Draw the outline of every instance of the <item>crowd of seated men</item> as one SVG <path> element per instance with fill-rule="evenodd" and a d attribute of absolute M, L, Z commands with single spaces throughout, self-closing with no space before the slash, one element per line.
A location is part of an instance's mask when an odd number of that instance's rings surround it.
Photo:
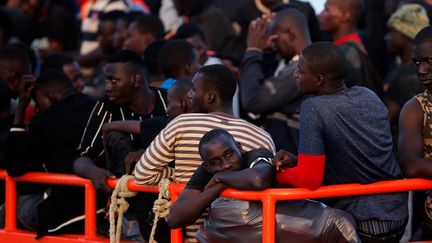
<path fill-rule="evenodd" d="M 155 236 L 156 242 L 170 242 L 170 228 L 185 228 L 185 236 L 189 242 L 261 242 L 262 208 L 252 202 L 220 198 L 223 189 L 260 190 L 271 187 L 284 188 L 299 187 L 314 190 L 323 185 L 357 183 L 364 184 L 404 178 L 430 178 L 432 174 L 432 70 L 432 2 L 424 0 L 390 0 L 373 2 L 369 0 L 327 0 L 321 13 L 316 13 L 308 1 L 243 0 L 228 4 L 226 0 L 151 0 L 35 1 L 2 1 L 0 11 L 0 165 L 12 178 L 32 171 L 72 174 L 89 179 L 97 190 L 98 209 L 105 208 L 105 213 L 98 214 L 98 234 L 108 235 L 107 207 L 112 190 L 106 180 L 133 174 L 136 184 L 156 185 L 165 178 L 173 178 L 174 183 L 183 183 L 187 186 L 170 210 L 168 219 L 159 221 Z M 303 200 L 278 204 L 276 242 L 398 242 L 402 240 L 432 240 L 432 193 L 419 190 L 409 199 L 407 192 L 324 199 L 320 201 Z M 17 216 L 19 227 L 37 232 L 38 237 L 67 232 L 83 232 L 84 220 L 74 220 L 84 214 L 83 189 L 63 186 L 20 183 L 18 187 Z M 147 242 L 153 223 L 152 207 L 157 195 L 139 192 L 135 197 L 127 199 L 130 206 L 123 218 L 122 240 Z M 4 226 L 4 185 L 0 197 L 0 227 Z M 316 222 L 308 226 L 296 224 L 295 217 Z M 239 214 L 256 215 L 256 220 L 247 220 Z"/>

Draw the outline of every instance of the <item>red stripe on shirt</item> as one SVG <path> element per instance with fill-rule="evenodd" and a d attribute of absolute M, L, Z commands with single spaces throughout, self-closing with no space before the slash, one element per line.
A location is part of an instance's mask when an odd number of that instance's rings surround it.
<path fill-rule="evenodd" d="M 293 168 L 287 168 L 282 172 L 278 172 L 276 176 L 277 183 L 282 186 L 290 186 L 306 188 L 313 190 L 317 189 L 321 184 L 323 180 L 325 164 L 325 154 L 321 155 L 311 155 L 299 153 L 297 166 Z"/>

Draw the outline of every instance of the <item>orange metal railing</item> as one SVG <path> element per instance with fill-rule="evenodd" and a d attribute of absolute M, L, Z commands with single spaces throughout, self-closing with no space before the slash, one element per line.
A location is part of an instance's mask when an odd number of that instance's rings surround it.
<path fill-rule="evenodd" d="M 27 182 L 62 185 L 73 186 L 80 186 L 85 188 L 85 232 L 83 236 L 71 237 L 54 237 L 50 236 L 44 237 L 46 240 L 39 240 L 34 242 L 40 242 L 44 241 L 51 242 L 107 242 L 107 240 L 96 235 L 96 192 L 90 180 L 84 179 L 74 175 L 35 172 L 27 173 L 22 176 L 13 178 L 7 175 L 6 171 L 0 169 L 0 179 L 5 180 L 6 194 L 5 205 L 5 226 L 4 230 L 0 230 L 0 242 L 19 242 L 24 239 L 26 243 L 34 239 L 34 233 L 30 233 L 17 229 L 16 218 L 16 206 L 17 202 L 16 185 L 17 182 Z M 131 181 L 128 184 L 128 189 L 137 191 L 158 193 L 158 187 L 139 186 Z M 110 179 L 107 183 L 113 188 L 115 187 L 117 180 Z"/>
<path fill-rule="evenodd" d="M 275 242 L 275 206 L 277 201 L 286 200 L 312 199 L 334 197 L 349 196 L 399 192 L 415 190 L 424 190 L 432 188 L 432 180 L 418 179 L 405 179 L 401 180 L 384 181 L 370 184 L 347 184 L 341 185 L 323 186 L 318 189 L 313 191 L 308 189 L 301 188 L 279 189 L 269 189 L 261 191 L 240 191 L 232 189 L 228 189 L 223 192 L 221 196 L 245 200 L 254 200 L 262 202 L 263 214 L 263 237 L 262 242 L 265 243 Z M 171 195 L 177 197 L 185 185 L 176 184 L 171 185 Z M 172 234 L 171 243 L 182 243 L 182 236 L 178 231 Z"/>
<path fill-rule="evenodd" d="M 14 178 L 8 177 L 5 171 L 0 170 L 0 179 L 6 180 L 6 225 L 4 230 L 0 230 L 0 242 L 63 242 L 67 243 L 78 242 L 107 242 L 107 239 L 102 239 L 96 235 L 96 192 L 90 181 L 73 175 L 38 173 L 28 173 L 20 177 Z M 85 231 L 84 236 L 73 237 L 67 236 L 47 236 L 38 241 L 34 240 L 34 233 L 24 232 L 17 229 L 16 224 L 16 182 L 27 182 L 68 185 L 71 186 L 81 186 L 85 187 Z M 263 243 L 275 242 L 275 205 L 277 201 L 284 200 L 295 200 L 308 198 L 312 199 L 319 198 L 362 195 L 397 192 L 415 190 L 423 190 L 432 188 L 432 180 L 418 179 L 406 179 L 400 180 L 386 181 L 363 185 L 357 184 L 352 184 L 325 186 L 313 191 L 301 188 L 279 189 L 269 189 L 261 191 L 240 191 L 228 189 L 223 192 L 222 196 L 235 198 L 243 200 L 255 200 L 262 201 L 263 205 Z M 158 192 L 158 188 L 154 186 L 139 186 L 130 180 L 127 187 L 131 190 L 143 192 Z M 172 200 L 175 201 L 183 188 L 184 184 L 171 184 L 170 191 L 172 196 Z M 171 239 L 171 243 L 183 243 L 183 237 L 181 229 L 172 230 Z M 107 183 L 113 188 L 117 181 L 110 178 Z"/>
<path fill-rule="evenodd" d="M 14 233 L 17 233 L 17 239 L 22 239 L 23 232 L 16 227 L 16 205 L 17 201 L 16 186 L 16 182 L 28 182 L 39 183 L 54 184 L 74 186 L 83 186 L 85 189 L 85 229 L 84 240 L 97 240 L 96 233 L 96 192 L 90 181 L 73 175 L 39 173 L 28 173 L 20 177 L 13 178 L 8 176 L 6 172 L 0 169 L 0 178 L 5 180 L 6 193 L 5 206 L 5 227 L 2 233 L 0 231 L 0 239 Z"/>

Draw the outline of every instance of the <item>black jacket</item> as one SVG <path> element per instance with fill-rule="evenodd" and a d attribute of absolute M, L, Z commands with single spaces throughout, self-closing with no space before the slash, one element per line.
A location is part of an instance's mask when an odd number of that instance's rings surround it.
<path fill-rule="evenodd" d="M 7 171 L 10 176 L 19 176 L 30 171 L 73 174 L 73 160 L 88 118 L 95 103 L 94 99 L 82 94 L 73 94 L 54 104 L 47 111 L 36 114 L 32 119 L 28 131 L 20 131 L 10 132 L 8 137 L 6 167 Z M 51 186 L 49 189 L 48 197 L 38 205 L 38 235 L 44 235 L 48 230 L 54 228 L 73 217 L 83 214 L 84 210 L 84 197 L 83 188 L 76 188 L 64 186 Z M 26 194 L 34 192 L 37 190 L 46 190 L 45 185 L 43 188 L 39 187 L 24 188 L 19 194 Z"/>

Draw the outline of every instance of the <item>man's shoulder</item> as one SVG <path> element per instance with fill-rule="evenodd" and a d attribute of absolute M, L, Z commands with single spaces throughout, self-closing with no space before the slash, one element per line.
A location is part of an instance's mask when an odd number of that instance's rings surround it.
<path fill-rule="evenodd" d="M 375 92 L 368 88 L 363 86 L 354 86 L 347 89 L 347 91 L 348 97 L 352 97 L 356 96 L 359 98 L 355 100 L 361 101 L 360 100 L 360 98 L 364 98 L 364 99 L 373 103 L 382 103 L 380 99 Z"/>
<path fill-rule="evenodd" d="M 235 117 L 226 117 L 214 114 L 208 113 L 185 113 L 187 114 L 182 114 L 173 119 L 167 127 L 181 127 L 178 125 L 188 124 L 186 125 L 198 127 L 202 126 L 206 127 L 210 126 L 219 127 L 222 125 L 228 125 L 230 128 L 241 127 L 249 129 L 251 132 L 256 133 L 270 137 L 270 136 L 266 131 L 259 127 L 243 119 Z"/>
<path fill-rule="evenodd" d="M 164 130 L 167 131 L 172 131 L 180 129 L 178 128 L 183 128 L 190 127 L 192 126 L 196 128 L 200 126 L 204 126 L 206 122 L 213 122 L 211 121 L 215 119 L 213 118 L 215 117 L 210 114 L 206 113 L 186 113 L 178 116 L 171 120 L 167 125 Z"/>
<path fill-rule="evenodd" d="M 312 109 L 320 106 L 321 102 L 324 100 L 326 100 L 326 97 L 320 96 L 311 96 L 303 101 L 301 105 L 301 109 L 299 110 Z"/>
<path fill-rule="evenodd" d="M 88 116 L 91 111 L 95 105 L 97 100 L 87 95 L 83 94 L 73 94 L 69 96 L 51 106 L 46 112 L 46 115 L 50 117 L 67 116 L 71 116 L 84 115 Z"/>
<path fill-rule="evenodd" d="M 76 93 L 76 94 L 71 95 L 70 100 L 71 98 L 71 103 L 75 104 L 73 105 L 84 106 L 92 106 L 92 107 L 97 103 L 98 99 L 85 94 L 80 93 Z"/>
<path fill-rule="evenodd" d="M 204 118 L 209 116 L 209 114 L 205 113 L 184 113 L 186 114 L 181 114 L 177 116 L 177 117 L 173 119 L 172 123 L 175 123 L 191 119 L 197 119 Z"/>
<path fill-rule="evenodd" d="M 340 45 L 339 46 L 340 50 L 342 51 L 344 55 L 348 60 L 348 61 L 352 61 L 363 58 L 361 56 L 366 54 L 362 52 L 362 47 L 357 43 L 353 41 L 347 41 Z"/>
<path fill-rule="evenodd" d="M 350 99 L 355 96 L 376 96 L 373 91 L 367 88 L 359 86 L 354 86 L 343 90 L 343 91 L 328 95 L 323 95 L 313 96 L 308 98 L 304 100 L 301 106 L 301 110 L 314 110 L 315 112 L 319 112 L 327 109 L 322 108 L 330 107 L 335 108 L 336 105 L 340 106 L 341 105 L 346 104 L 345 100 Z"/>
<path fill-rule="evenodd" d="M 273 159 L 274 157 L 273 153 L 268 149 L 263 147 L 258 147 L 260 148 L 253 149 L 249 151 L 242 153 L 242 156 L 248 165 L 253 162 L 259 158 L 266 159 Z"/>
<path fill-rule="evenodd" d="M 150 86 L 149 88 L 155 92 L 156 94 L 161 95 L 165 97 L 166 97 L 167 93 L 167 89 L 159 88 Z"/>
<path fill-rule="evenodd" d="M 292 61 L 287 64 L 282 69 L 277 76 L 280 78 L 289 78 L 293 80 L 294 80 L 294 72 L 297 68 L 298 64 L 298 61 Z"/>
<path fill-rule="evenodd" d="M 128 111 L 130 111 L 129 105 L 128 104 L 124 104 L 122 105 L 113 103 L 108 96 L 104 96 L 98 100 L 97 105 L 101 108 L 99 109 L 105 110 L 112 113 L 121 113 L 121 110 L 123 110 L 123 112 Z"/>

